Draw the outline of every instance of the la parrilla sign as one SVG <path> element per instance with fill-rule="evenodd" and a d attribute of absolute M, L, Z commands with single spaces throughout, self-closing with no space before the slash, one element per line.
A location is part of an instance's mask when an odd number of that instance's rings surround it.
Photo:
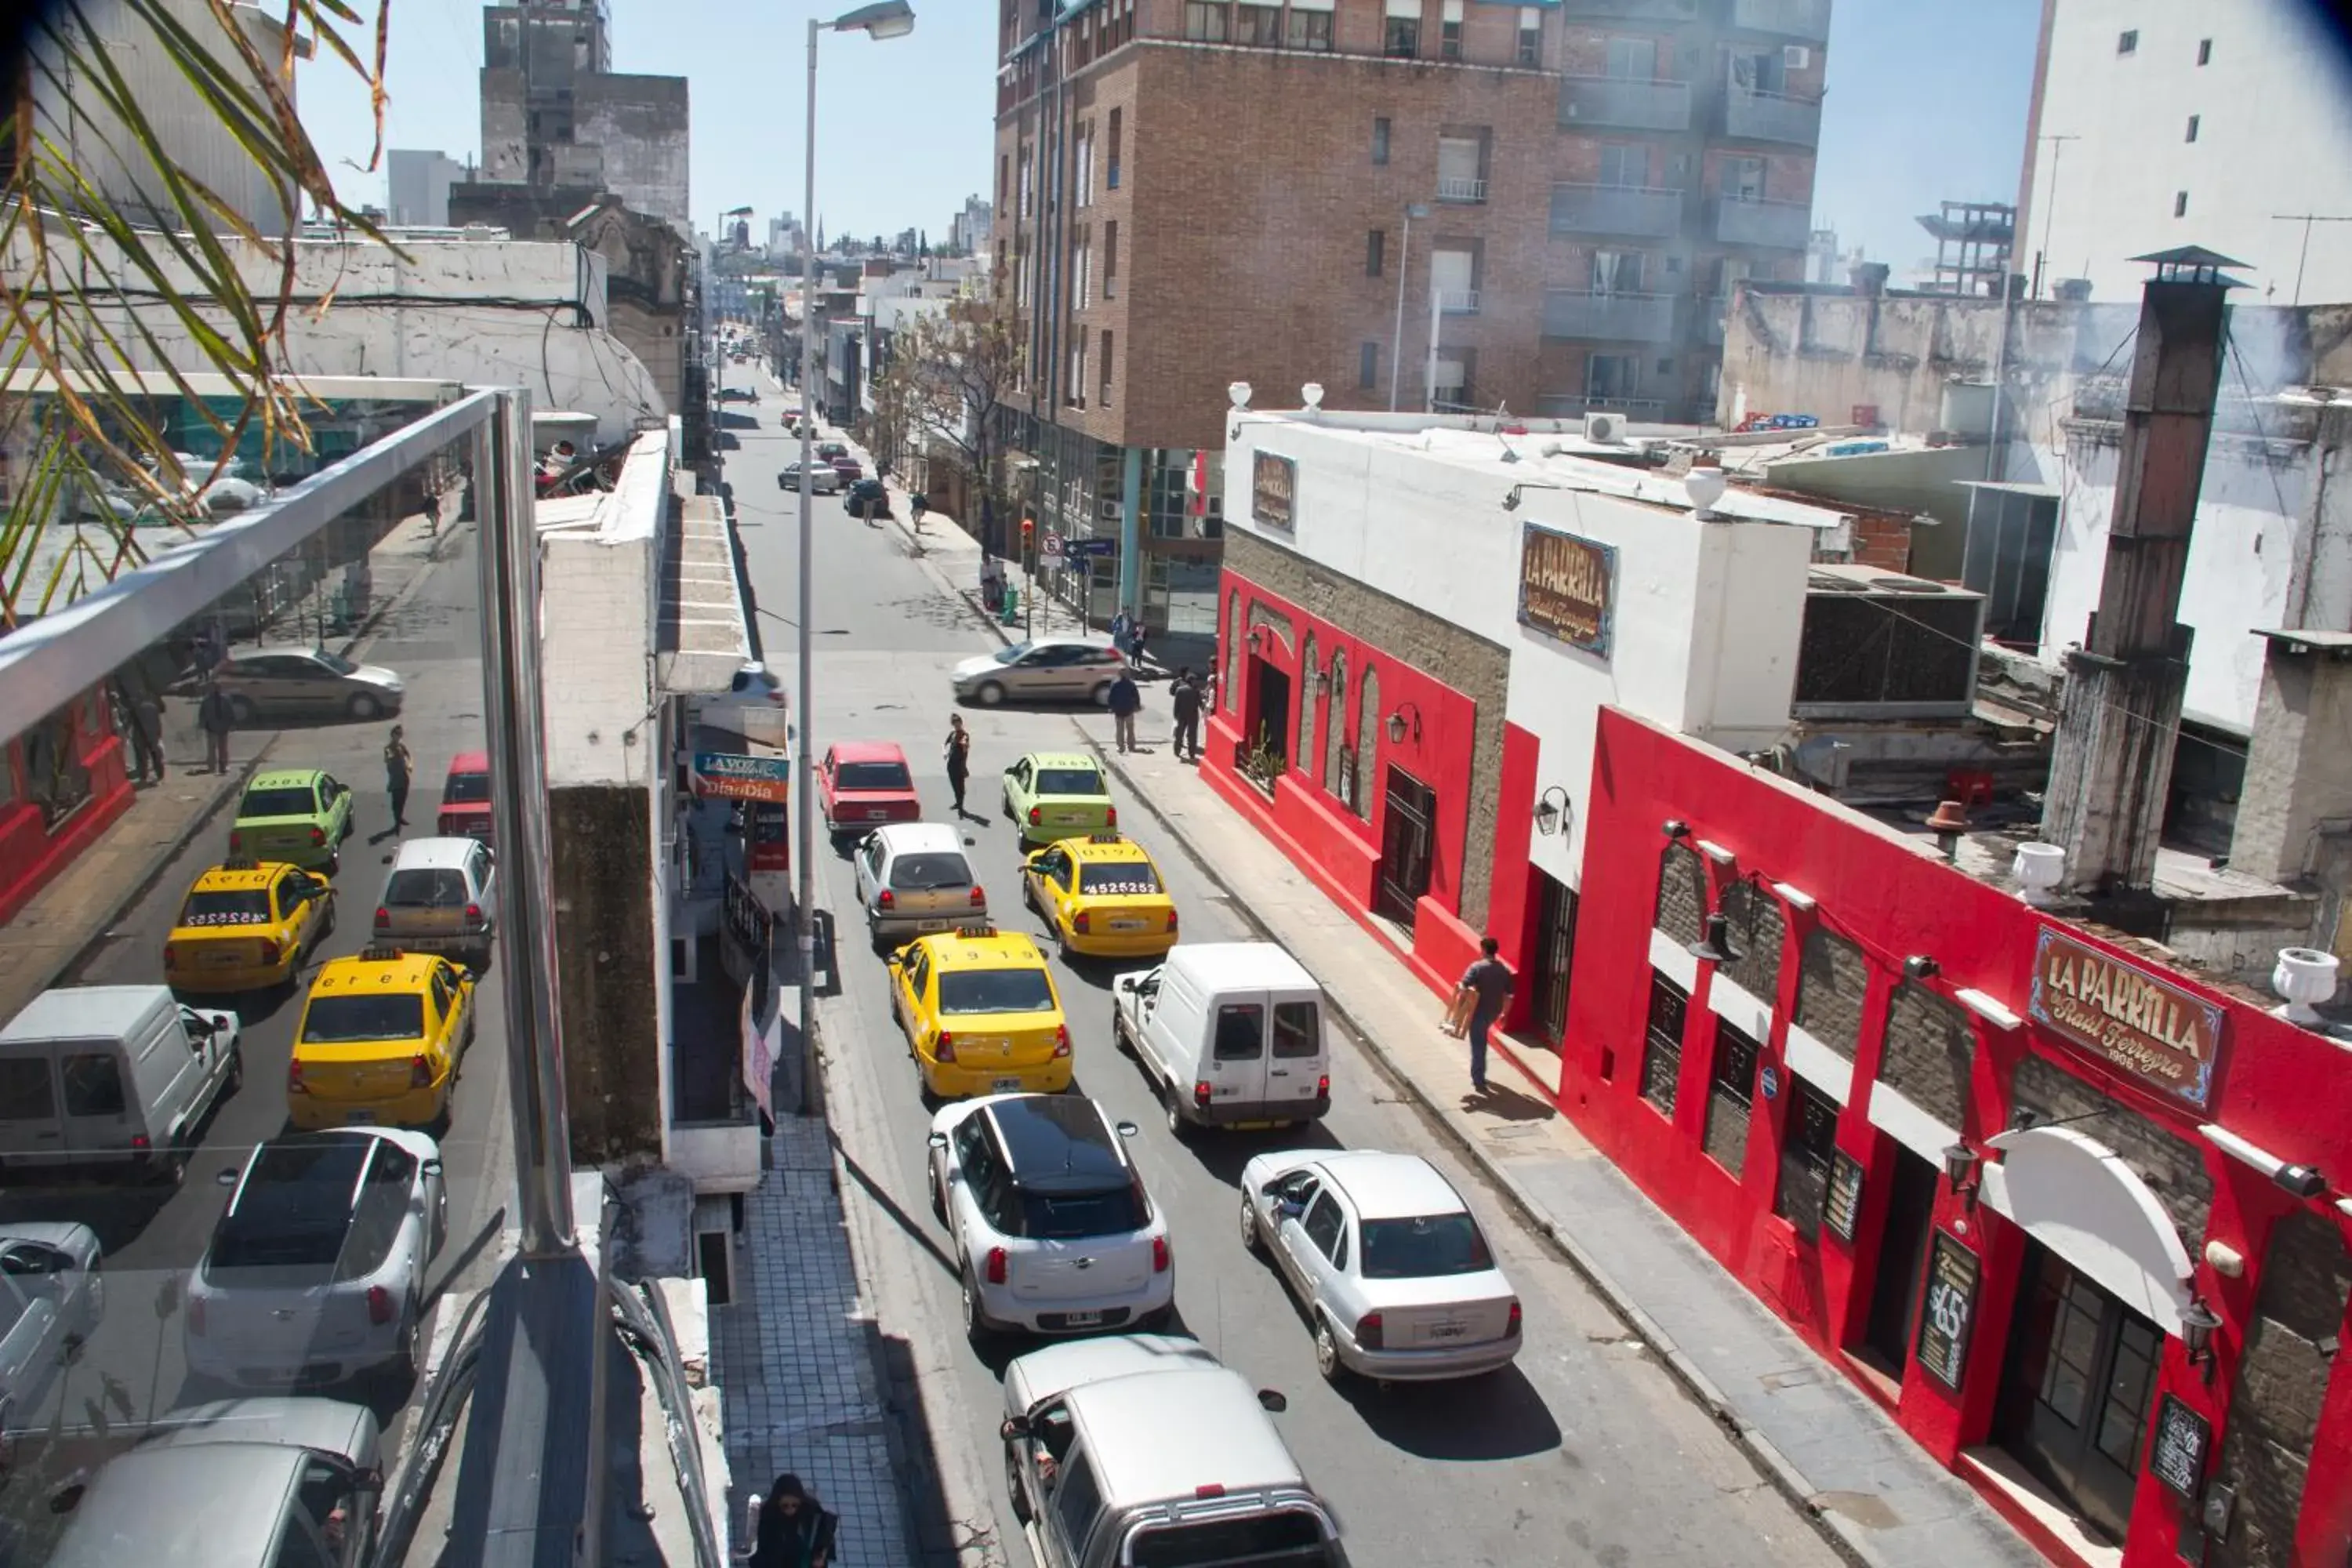
<path fill-rule="evenodd" d="M 2040 934 L 2029 1007 L 2033 1018 L 2076 1046 L 2163 1092 L 2201 1110 L 2209 1110 L 2223 1044 L 2225 1008 L 2137 966 L 2045 925 Z"/>

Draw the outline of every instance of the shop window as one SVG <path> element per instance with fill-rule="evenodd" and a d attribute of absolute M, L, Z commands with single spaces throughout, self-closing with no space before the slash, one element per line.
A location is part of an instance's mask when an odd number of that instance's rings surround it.
<path fill-rule="evenodd" d="M 1726 889 L 1721 907 L 1738 959 L 1720 972 L 1769 1008 L 1777 1006 L 1779 974 L 1785 935 L 1785 921 L 1778 900 L 1755 883 L 1743 879 Z"/>
<path fill-rule="evenodd" d="M 1669 845 L 1661 856 L 1661 879 L 1654 921 L 1654 926 L 1677 942 L 1685 944 L 1700 940 L 1708 906 L 1705 869 L 1698 852 L 1680 843 Z"/>
<path fill-rule="evenodd" d="M 1645 1029 L 1640 1094 L 1671 1121 L 1675 1106 L 1684 1028 L 1686 1021 L 1688 993 L 1664 974 L 1653 971 Z"/>
<path fill-rule="evenodd" d="M 1975 1038 L 1967 1013 L 1921 984 L 1906 981 L 1897 987 L 1889 1009 L 1885 1052 L 1878 1077 L 1921 1110 L 1949 1128 L 1962 1127 Z"/>
<path fill-rule="evenodd" d="M 1346 651 L 1339 648 L 1332 655 L 1327 694 L 1323 782 L 1331 795 L 1351 811 L 1356 809 L 1355 787 L 1356 773 L 1353 755 L 1345 743 L 1349 692 Z"/>
<path fill-rule="evenodd" d="M 1840 1106 L 1801 1077 L 1790 1073 L 1790 1102 L 1781 1146 L 1774 1213 L 1789 1220 L 1800 1236 L 1810 1241 L 1817 1240 L 1833 1154 Z"/>
<path fill-rule="evenodd" d="M 1705 1152 L 1737 1178 L 1741 1173 L 1748 1134 L 1759 1044 L 1727 1022 L 1717 1020 L 1703 1142 Z"/>
<path fill-rule="evenodd" d="M 1315 687 L 1319 683 L 1318 647 L 1316 635 L 1310 631 L 1304 641 L 1301 668 L 1302 680 L 1306 687 L 1299 703 L 1297 744 L 1292 755 L 1297 771 L 1311 780 L 1315 777 L 1318 757 L 1315 743 L 1316 702 Z"/>
<path fill-rule="evenodd" d="M 1360 679 L 1357 710 L 1356 745 L 1354 755 L 1354 776 L 1349 784 L 1351 807 L 1363 820 L 1370 820 L 1370 793 L 1360 782 L 1373 775 L 1381 722 L 1379 683 L 1376 669 L 1368 666 Z"/>
<path fill-rule="evenodd" d="M 26 796 L 42 811 L 45 830 L 52 831 L 91 796 L 91 778 L 82 760 L 83 742 L 78 727 L 87 700 L 79 698 L 24 733 L 22 746 Z"/>
<path fill-rule="evenodd" d="M 1858 945 L 1819 926 L 1806 935 L 1801 952 L 1801 969 L 1793 1021 L 1807 1033 L 1851 1062 L 1857 1052 L 1869 978 L 1869 963 Z"/>

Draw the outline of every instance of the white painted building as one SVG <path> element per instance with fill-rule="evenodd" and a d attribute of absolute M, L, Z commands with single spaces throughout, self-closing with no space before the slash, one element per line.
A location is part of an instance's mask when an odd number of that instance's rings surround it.
<path fill-rule="evenodd" d="M 469 166 L 436 150 L 392 149 L 386 153 L 388 214 L 394 226 L 445 226 L 448 224 L 450 185 L 470 178 Z"/>
<path fill-rule="evenodd" d="M 2352 216 L 2352 80 L 2337 39 L 2325 31 L 2325 7 L 2297 0 L 2044 0 L 2043 37 L 2018 203 L 2017 270 L 2038 279 L 2044 298 L 2059 279 L 2088 278 L 2095 300 L 2134 299 L 2145 271 L 2128 258 L 2192 242 L 2248 263 L 2253 300 L 2279 304 L 2352 300 L 2352 222 L 2320 222 L 2307 226 L 2280 215 Z"/>

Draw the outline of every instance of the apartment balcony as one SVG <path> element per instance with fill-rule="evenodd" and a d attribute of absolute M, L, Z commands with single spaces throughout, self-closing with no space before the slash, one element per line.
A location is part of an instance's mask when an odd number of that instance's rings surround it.
<path fill-rule="evenodd" d="M 1706 345 L 1719 348 L 1726 341 L 1728 313 L 1733 304 L 1728 297 L 1701 297 L 1697 306 L 1700 321 L 1700 337 Z"/>
<path fill-rule="evenodd" d="M 1568 75 L 1562 79 L 1559 121 L 1562 126 L 1629 128 L 1656 132 L 1687 131 L 1691 121 L 1691 92 L 1689 82 Z"/>
<path fill-rule="evenodd" d="M 1674 296 L 1661 294 L 1593 293 L 1582 289 L 1559 289 L 1546 292 L 1541 330 L 1545 337 L 1665 343 L 1674 338 Z"/>
<path fill-rule="evenodd" d="M 1727 92 L 1724 116 L 1725 134 L 1734 140 L 1814 146 L 1819 142 L 1821 110 L 1819 100 L 1733 86 Z"/>
<path fill-rule="evenodd" d="M 1832 6 L 1831 0 L 1734 0 L 1733 23 L 1737 28 L 1823 43 L 1828 39 Z"/>
<path fill-rule="evenodd" d="M 1802 251 L 1810 240 L 1811 209 L 1806 204 L 1723 198 L 1717 199 L 1713 231 L 1716 240 L 1727 244 Z"/>
<path fill-rule="evenodd" d="M 1453 204 L 1480 204 L 1486 200 L 1487 182 L 1482 178 L 1465 176 L 1441 176 L 1437 182 L 1437 197 L 1440 202 Z"/>
<path fill-rule="evenodd" d="M 1609 395 L 1542 395 L 1538 401 L 1540 417 L 1573 419 L 1595 413 L 1614 413 L 1633 423 L 1663 423 L 1667 406 L 1664 400 Z"/>
<path fill-rule="evenodd" d="M 1632 236 L 1667 239 L 1680 233 L 1685 194 L 1678 190 L 1634 186 L 1559 184 L 1553 186 L 1549 231 L 1555 236 Z"/>
<path fill-rule="evenodd" d="M 1439 291 L 1439 305 L 1442 313 L 1451 315 L 1475 315 L 1480 312 L 1480 291 L 1476 289 L 1447 289 Z"/>

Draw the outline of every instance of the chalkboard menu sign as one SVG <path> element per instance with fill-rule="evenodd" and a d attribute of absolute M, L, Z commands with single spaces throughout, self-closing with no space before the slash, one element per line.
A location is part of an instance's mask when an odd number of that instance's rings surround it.
<path fill-rule="evenodd" d="M 1833 1152 L 1822 1216 L 1830 1230 L 1847 1244 L 1853 1243 L 1857 1234 L 1864 1172 L 1861 1163 L 1843 1150 Z"/>
<path fill-rule="evenodd" d="M 2175 1395 L 2168 1394 L 2161 1400 L 2148 1464 L 2162 1483 L 2184 1500 L 2193 1500 L 2200 1488 L 2211 1432 L 2206 1420 Z"/>
<path fill-rule="evenodd" d="M 1980 1258 L 1948 1233 L 1938 1231 L 1935 1238 L 1918 1332 L 1917 1353 L 1921 1367 L 1951 1391 L 1959 1392 L 1964 1376 L 1968 1339 L 1979 1283 Z"/>

